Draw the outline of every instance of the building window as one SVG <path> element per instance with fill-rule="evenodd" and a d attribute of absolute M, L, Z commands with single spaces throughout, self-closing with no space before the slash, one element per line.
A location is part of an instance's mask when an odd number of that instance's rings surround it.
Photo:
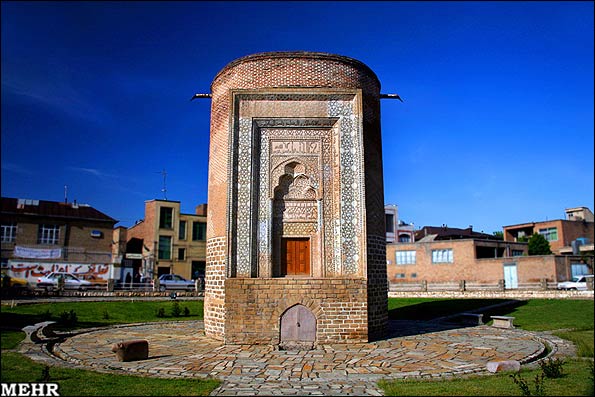
<path fill-rule="evenodd" d="M 163 229 L 172 229 L 173 221 L 173 208 L 167 207 L 160 207 L 160 212 L 159 227 Z"/>
<path fill-rule="evenodd" d="M 395 278 L 404 278 L 406 277 L 405 273 L 396 273 L 395 276 Z"/>
<path fill-rule="evenodd" d="M 394 214 L 385 214 L 386 228 L 386 232 L 389 233 L 394 233 Z"/>
<path fill-rule="evenodd" d="M 182 220 L 179 223 L 179 237 L 178 235 L 179 240 L 186 240 L 186 221 Z"/>
<path fill-rule="evenodd" d="M 417 278 L 417 273 L 411 273 L 411 278 Z"/>
<path fill-rule="evenodd" d="M 453 250 L 451 249 L 442 249 L 438 250 L 432 250 L 432 263 L 453 263 Z"/>
<path fill-rule="evenodd" d="M 410 235 L 406 234 L 400 234 L 397 241 L 405 243 L 406 242 L 411 242 L 411 238 Z"/>
<path fill-rule="evenodd" d="M 394 262 L 398 265 L 415 264 L 416 262 L 416 251 L 412 250 L 408 251 L 396 251 L 395 255 L 396 257 Z"/>
<path fill-rule="evenodd" d="M 582 263 L 571 263 L 571 277 L 583 275 L 590 274 L 589 269 L 587 265 Z"/>
<path fill-rule="evenodd" d="M 514 257 L 515 256 L 523 256 L 524 252 L 523 250 L 515 250 L 513 248 L 512 252 L 512 256 Z"/>
<path fill-rule="evenodd" d="M 193 222 L 192 239 L 194 241 L 202 241 L 206 240 L 206 223 L 202 222 Z"/>
<path fill-rule="evenodd" d="M 169 236 L 159 236 L 158 258 L 158 259 L 171 260 L 171 237 Z"/>
<path fill-rule="evenodd" d="M 185 248 L 178 248 L 178 260 L 185 260 Z"/>
<path fill-rule="evenodd" d="M 556 226 L 551 228 L 549 228 L 539 229 L 539 234 L 543 235 L 546 239 L 548 241 L 557 241 L 558 239 L 558 235 Z"/>
<path fill-rule="evenodd" d="M 38 231 L 38 244 L 48 244 L 57 245 L 59 242 L 60 229 L 59 225 L 54 225 L 40 224 Z"/>
<path fill-rule="evenodd" d="M 1 242 L 7 242 L 5 243 L 15 242 L 16 236 L 16 223 L 9 223 L 7 224 L 2 224 L 1 227 Z"/>

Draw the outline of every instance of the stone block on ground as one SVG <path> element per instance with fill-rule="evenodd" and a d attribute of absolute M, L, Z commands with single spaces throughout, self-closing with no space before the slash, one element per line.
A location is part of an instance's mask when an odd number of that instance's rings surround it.
<path fill-rule="evenodd" d="M 486 366 L 488 371 L 493 373 L 500 372 L 516 372 L 520 371 L 521 366 L 519 361 L 513 360 L 508 360 L 504 361 L 496 361 L 488 362 Z"/>
<path fill-rule="evenodd" d="M 112 346 L 112 352 L 115 352 L 117 360 L 126 362 L 129 361 L 143 360 L 148 358 L 148 351 L 149 349 L 147 340 L 132 340 L 128 341 L 124 341 L 116 343 Z"/>

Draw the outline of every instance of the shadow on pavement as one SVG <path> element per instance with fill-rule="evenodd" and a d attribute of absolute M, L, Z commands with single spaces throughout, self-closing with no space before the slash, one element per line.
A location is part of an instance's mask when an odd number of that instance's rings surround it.
<path fill-rule="evenodd" d="M 511 313 L 517 308 L 526 304 L 526 301 L 505 299 L 446 299 L 415 304 L 389 310 L 388 317 L 389 317 L 388 332 L 385 339 L 429 333 L 474 326 L 462 320 L 457 316 L 461 313 L 470 313 L 483 314 L 483 324 L 489 323 L 491 315 L 507 315 Z"/>

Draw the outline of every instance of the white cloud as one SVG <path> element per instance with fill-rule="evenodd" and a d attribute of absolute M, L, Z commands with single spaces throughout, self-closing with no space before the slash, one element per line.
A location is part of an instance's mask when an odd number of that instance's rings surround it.
<path fill-rule="evenodd" d="M 19 174 L 26 175 L 35 175 L 35 173 L 29 169 L 25 168 L 18 164 L 12 163 L 3 163 L 1 169 L 2 167 L 2 171 L 7 171 Z"/>

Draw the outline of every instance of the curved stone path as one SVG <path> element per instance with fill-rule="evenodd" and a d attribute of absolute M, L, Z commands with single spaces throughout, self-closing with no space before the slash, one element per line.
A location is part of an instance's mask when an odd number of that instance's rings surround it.
<path fill-rule="evenodd" d="M 416 377 L 437 378 L 485 372 L 487 361 L 517 360 L 524 364 L 532 362 L 544 354 L 546 336 L 515 329 L 502 329 L 486 326 L 466 327 L 451 323 L 390 321 L 390 338 L 372 343 L 322 345 L 310 351 L 281 351 L 272 346 L 250 345 L 224 345 L 205 336 L 202 321 L 180 321 L 118 326 L 84 331 L 54 345 L 53 353 L 69 365 L 93 370 L 161 377 L 178 377 L 197 378 L 214 377 L 222 380 L 222 384 L 212 395 L 382 395 L 376 384 L 378 380 Z M 118 362 L 111 350 L 112 343 L 140 338 L 149 340 L 149 359 L 135 362 Z"/>

